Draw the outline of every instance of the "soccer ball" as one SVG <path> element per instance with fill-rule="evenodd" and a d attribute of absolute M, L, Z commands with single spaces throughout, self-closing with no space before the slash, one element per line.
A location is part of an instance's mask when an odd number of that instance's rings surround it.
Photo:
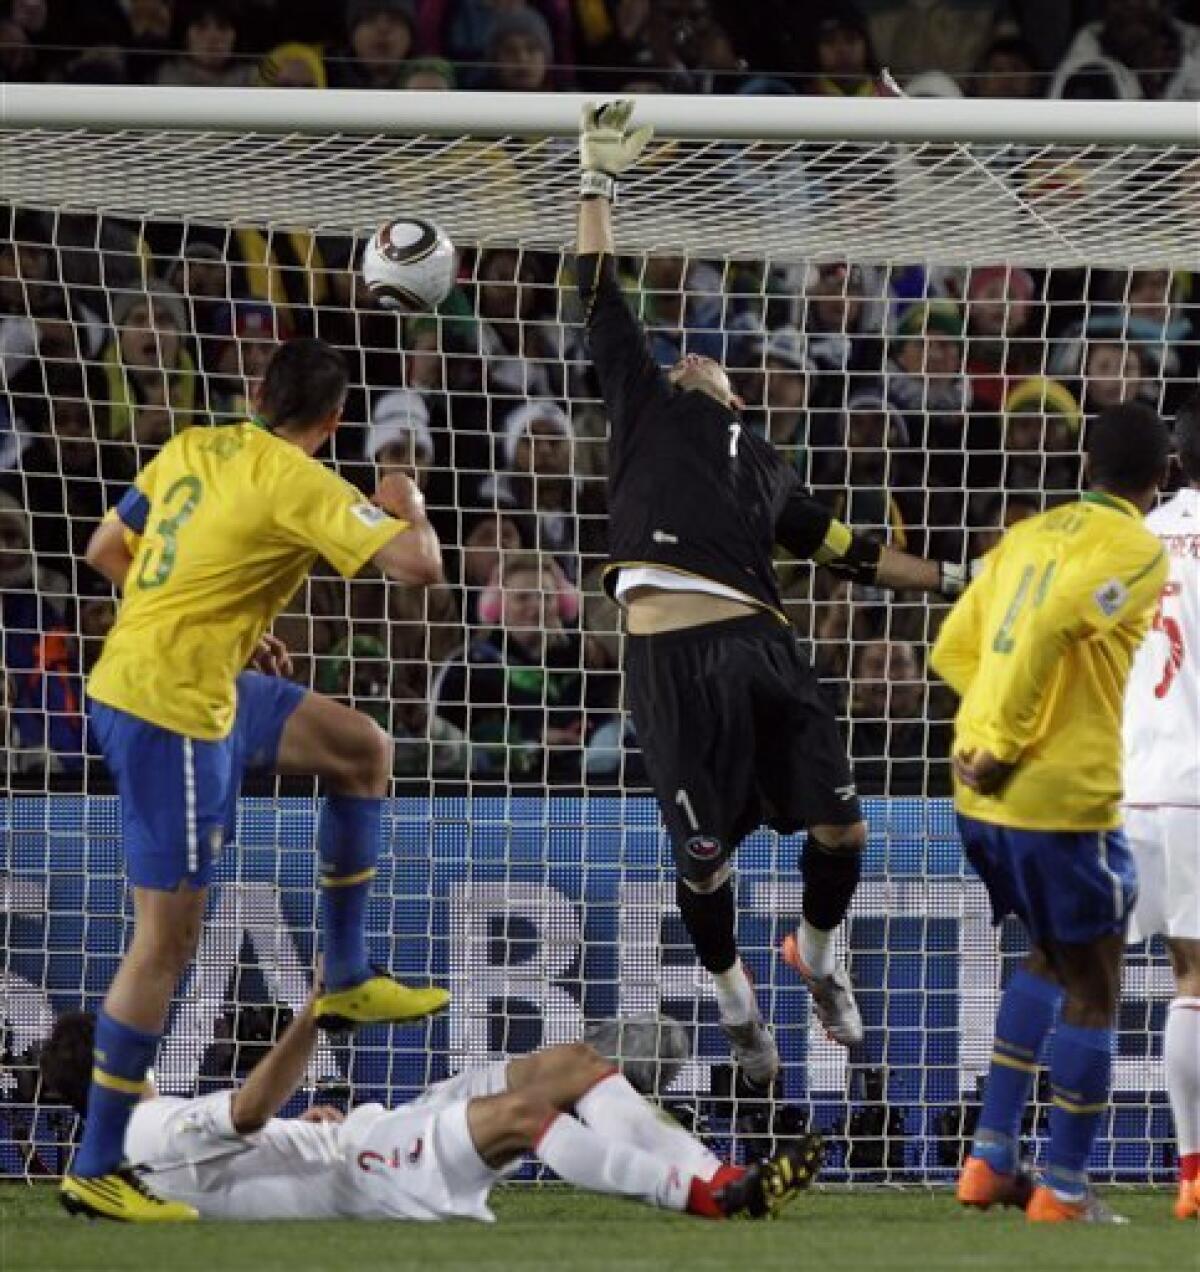
<path fill-rule="evenodd" d="M 379 305 L 388 309 L 411 312 L 432 310 L 447 297 L 454 284 L 456 272 L 455 250 L 452 242 L 442 229 L 432 222 L 415 218 L 390 220 L 372 236 L 364 248 L 361 267 L 364 284 Z"/>

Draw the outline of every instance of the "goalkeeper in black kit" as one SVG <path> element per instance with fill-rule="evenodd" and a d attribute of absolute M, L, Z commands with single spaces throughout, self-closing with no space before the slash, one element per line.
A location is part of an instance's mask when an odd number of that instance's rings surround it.
<path fill-rule="evenodd" d="M 800 867 L 804 883 L 803 924 L 783 941 L 782 956 L 807 984 L 819 1019 L 831 1038 L 849 1048 L 862 1040 L 862 1024 L 848 972 L 836 962 L 832 941 L 858 886 L 866 830 L 840 731 L 782 609 L 772 563 L 775 544 L 858 583 L 957 595 L 967 583 L 965 567 L 915 558 L 854 534 L 801 487 L 795 470 L 770 444 L 743 428 L 728 376 L 714 360 L 689 354 L 665 370 L 657 365 L 616 281 L 611 213 L 618 175 L 638 158 L 652 130 L 628 127 L 633 103 L 616 102 L 585 109 L 580 144 L 582 172 L 577 271 L 590 350 L 611 424 L 608 466 L 609 550 L 604 587 L 625 610 L 629 638 L 625 674 L 628 700 L 647 768 L 675 854 L 679 910 L 702 964 L 714 977 L 719 1016 L 746 1084 L 769 1089 L 779 1069 L 779 1055 L 737 951 L 731 857 L 739 842 L 762 823 L 784 834 L 808 830 Z"/>

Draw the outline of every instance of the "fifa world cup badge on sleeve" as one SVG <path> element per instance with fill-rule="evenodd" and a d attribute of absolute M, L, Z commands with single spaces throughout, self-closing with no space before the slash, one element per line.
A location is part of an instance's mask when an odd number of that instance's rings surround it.
<path fill-rule="evenodd" d="M 1099 588 L 1094 594 L 1094 598 L 1099 609 L 1106 618 L 1110 618 L 1120 611 L 1128 599 L 1129 591 L 1119 579 L 1112 579 Z"/>

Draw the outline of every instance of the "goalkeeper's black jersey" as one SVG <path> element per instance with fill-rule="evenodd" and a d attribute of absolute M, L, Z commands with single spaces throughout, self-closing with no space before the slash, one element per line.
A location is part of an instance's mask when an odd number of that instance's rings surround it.
<path fill-rule="evenodd" d="M 832 514 L 803 490 L 793 467 L 766 441 L 743 429 L 738 414 L 703 392 L 676 390 L 650 355 L 641 325 L 631 312 L 618 284 L 612 257 L 580 257 L 578 270 L 589 346 L 610 421 L 608 464 L 609 562 L 603 578 L 610 593 L 620 567 L 646 565 L 668 568 L 730 587 L 783 616 L 772 560 L 774 544 L 781 541 L 800 558 L 810 558 L 823 544 L 833 522 Z"/>

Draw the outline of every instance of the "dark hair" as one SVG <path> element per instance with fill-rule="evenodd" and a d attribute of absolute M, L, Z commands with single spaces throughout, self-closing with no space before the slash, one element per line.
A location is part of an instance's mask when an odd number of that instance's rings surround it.
<path fill-rule="evenodd" d="M 1121 494 L 1140 494 L 1153 487 L 1160 481 L 1170 456 L 1171 442 L 1169 431 L 1159 414 L 1146 404 L 1130 401 L 1105 409 L 1089 425 L 1086 446 L 1091 484 Z"/>
<path fill-rule="evenodd" d="M 340 352 L 325 341 L 314 338 L 298 338 L 281 344 L 271 357 L 261 383 L 258 410 L 266 424 L 273 429 L 303 429 L 325 419 L 338 410 L 346 394 L 348 378 L 345 362 Z"/>
<path fill-rule="evenodd" d="M 55 1021 L 52 1031 L 39 1056 L 39 1066 L 43 1087 L 43 1098 L 62 1102 L 72 1107 L 81 1115 L 86 1114 L 93 1059 L 95 1016 L 92 1012 L 72 1011 L 62 1015 Z"/>
<path fill-rule="evenodd" d="M 1185 403 L 1177 413 L 1175 427 L 1175 442 L 1181 468 L 1189 482 L 1200 483 L 1200 393 Z"/>

